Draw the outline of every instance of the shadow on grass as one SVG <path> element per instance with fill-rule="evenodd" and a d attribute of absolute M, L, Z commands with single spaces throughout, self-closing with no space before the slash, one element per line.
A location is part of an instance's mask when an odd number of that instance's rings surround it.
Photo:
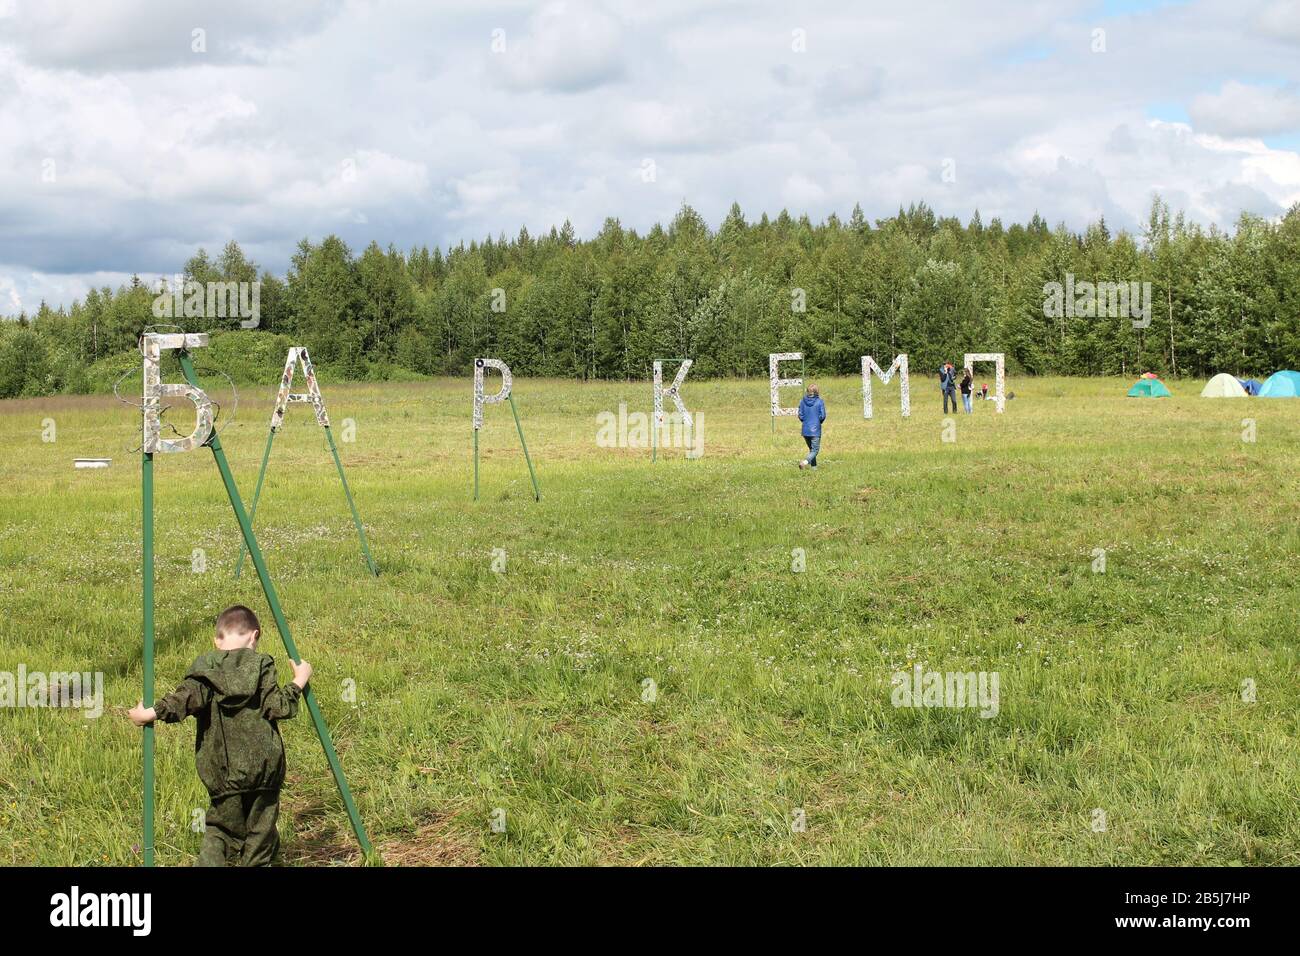
<path fill-rule="evenodd" d="M 293 807 L 293 830 L 283 842 L 282 863 L 287 866 L 321 866 L 362 865 L 365 861 L 341 806 L 316 802 L 306 807 Z M 474 866 L 478 864 L 480 848 L 453 829 L 453 815 L 430 812 L 420 817 L 409 831 L 373 841 L 379 856 L 385 866 Z"/>

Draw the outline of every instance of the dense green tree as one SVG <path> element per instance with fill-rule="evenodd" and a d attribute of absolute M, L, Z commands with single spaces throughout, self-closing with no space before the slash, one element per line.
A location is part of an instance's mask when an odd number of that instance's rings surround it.
<path fill-rule="evenodd" d="M 288 291 L 291 304 L 291 330 L 319 361 L 334 364 L 347 373 L 359 375 L 364 372 L 363 347 L 368 337 L 364 319 L 365 301 L 352 255 L 344 241 L 333 234 L 314 247 L 307 239 L 301 241 L 293 257 L 288 279 Z"/>
<path fill-rule="evenodd" d="M 1034 373 L 1207 375 L 1221 370 L 1258 376 L 1300 364 L 1300 204 L 1276 221 L 1243 214 L 1231 232 L 1196 227 L 1156 195 L 1142 235 L 1116 232 L 1101 218 L 1080 232 L 1050 227 L 1041 215 L 1006 227 L 1001 219 L 941 217 L 921 201 L 871 225 L 860 205 L 818 224 L 785 210 L 750 221 L 734 203 L 715 231 L 686 203 L 666 226 L 655 224 L 642 237 L 611 217 L 591 240 L 579 240 L 569 220 L 534 237 L 526 228 L 444 248 L 421 245 L 406 253 L 371 242 L 357 257 L 337 235 L 300 243 L 284 278 L 262 270 L 231 240 L 214 258 L 201 248 L 181 268 L 181 282 L 260 282 L 261 326 L 240 335 L 261 335 L 278 349 L 286 340 L 304 343 L 333 376 L 360 378 L 405 369 L 424 374 L 468 374 L 475 356 L 499 355 L 521 375 L 645 379 L 655 358 L 693 357 L 697 376 L 763 375 L 769 351 L 803 350 L 810 374 L 854 373 L 865 353 L 884 363 L 905 350 L 920 375 L 973 350 L 1005 352 L 1012 371 Z M 159 291 L 134 278 L 119 289 L 97 288 L 67 308 L 40 307 L 20 321 L 0 322 L 0 396 L 87 389 L 97 362 L 127 367 L 142 328 L 161 323 L 208 331 L 234 330 L 238 319 L 202 315 L 159 319 L 152 310 Z M 1150 302 L 1142 322 L 1128 310 Z"/>

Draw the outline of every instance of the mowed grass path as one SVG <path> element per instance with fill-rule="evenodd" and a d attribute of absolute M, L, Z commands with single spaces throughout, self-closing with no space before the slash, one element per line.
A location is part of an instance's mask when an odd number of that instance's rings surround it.
<path fill-rule="evenodd" d="M 650 382 L 595 384 L 517 379 L 515 391 L 543 491 L 535 504 L 508 407 L 486 408 L 481 501 L 471 502 L 470 379 L 395 386 L 322 384 L 337 438 L 353 418 L 356 440 L 339 447 L 382 577 L 368 576 L 323 436 L 305 406 L 294 406 L 275 446 L 256 524 L 261 544 L 371 836 L 389 863 L 570 864 L 1298 864 L 1300 857 L 1297 613 L 1300 609 L 1300 402 L 1200 400 L 1198 383 L 1176 383 L 1174 400 L 1126 399 L 1127 380 L 1011 379 L 1006 415 L 981 402 L 944 443 L 937 387 L 916 377 L 911 419 L 899 419 L 896 384 L 876 387 L 876 420 L 863 421 L 858 378 L 822 380 L 829 413 L 819 473 L 801 473 L 797 422 L 769 423 L 766 381 L 687 382 L 685 400 L 705 421 L 705 457 L 596 447 L 598 412 L 650 409 Z M 0 670 L 103 670 L 108 707 L 98 721 L 73 710 L 0 710 L 0 863 L 126 865 L 138 860 L 141 734 L 124 717 L 141 692 L 140 501 L 137 411 L 102 397 L 0 403 Z M 253 574 L 232 580 L 239 534 L 209 452 L 159 456 L 157 471 L 158 691 L 168 691 L 210 641 L 212 617 L 229 603 L 248 602 L 264 617 L 263 649 L 286 659 Z M 306 712 L 284 726 L 290 768 L 281 826 L 288 863 L 355 863 L 354 841 Z M 193 726 L 158 729 L 158 863 L 189 864 L 201 840 L 189 824 L 207 800 L 193 769 Z M 999 672 L 1000 712 L 894 709 L 890 675 L 919 662 L 926 670 Z M 274 387 L 242 390 L 239 419 L 222 433 L 241 492 L 251 500 Z M 112 455 L 108 471 L 73 472 L 72 457 Z M 42 419 L 55 419 L 57 442 L 41 442 Z M 508 553 L 505 574 L 491 571 L 494 548 Z M 792 572 L 793 549 L 805 549 L 806 572 Z M 1256 420 L 1256 442 L 1243 441 L 1243 418 Z M 206 552 L 206 572 L 192 571 L 193 549 Z M 490 829 L 495 809 L 505 810 L 506 833 Z"/>

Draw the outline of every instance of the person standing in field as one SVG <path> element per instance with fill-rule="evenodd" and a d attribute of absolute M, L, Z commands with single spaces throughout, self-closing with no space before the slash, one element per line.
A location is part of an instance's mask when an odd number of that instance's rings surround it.
<path fill-rule="evenodd" d="M 278 684 L 274 659 L 258 651 L 260 624 L 253 610 L 239 604 L 225 609 L 215 623 L 214 650 L 198 657 L 177 689 L 148 708 L 141 701 L 128 715 L 138 727 L 156 722 L 175 723 L 193 715 L 196 719 L 196 768 L 211 799 L 196 866 L 266 866 L 275 860 L 280 846 L 276 823 L 287 764 L 278 722 L 293 718 L 313 670 L 307 662 L 292 663 L 293 681 L 282 687 Z"/>
<path fill-rule="evenodd" d="M 963 370 L 963 376 L 960 385 L 960 390 L 965 411 L 968 415 L 972 413 L 973 381 L 973 374 L 971 369 L 968 367 Z"/>
<path fill-rule="evenodd" d="M 809 468 L 816 469 L 821 437 L 822 425 L 826 416 L 825 402 L 820 397 L 818 387 L 814 384 L 810 384 L 798 408 L 798 416 L 802 424 L 802 434 L 809 450 L 808 455 L 799 462 L 800 469 Z"/>
<path fill-rule="evenodd" d="M 951 401 L 952 413 L 956 412 L 958 407 L 957 402 L 956 376 L 954 366 L 950 363 L 944 363 L 939 374 L 941 390 L 943 397 L 943 413 L 948 415 L 949 402 Z"/>

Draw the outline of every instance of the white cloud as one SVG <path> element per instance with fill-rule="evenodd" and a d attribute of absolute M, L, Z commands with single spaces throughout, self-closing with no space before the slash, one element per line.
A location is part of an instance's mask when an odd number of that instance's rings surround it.
<path fill-rule="evenodd" d="M 619 22 L 594 3 L 561 2 L 547 4 L 533 17 L 528 31 L 517 40 L 506 30 L 503 49 L 490 52 L 493 64 L 506 86 L 517 91 L 574 93 L 591 89 L 618 79 L 623 75 L 622 32 Z"/>
<path fill-rule="evenodd" d="M 162 4 L 145 0 L 122 0 L 88 3 L 76 0 L 10 0 L 13 38 L 30 63 L 91 73 L 113 70 L 148 70 L 177 65 L 260 59 L 267 47 L 317 29 L 340 9 L 342 0 L 224 0 L 219 5 L 201 0 L 170 0 Z"/>
<path fill-rule="evenodd" d="M 846 215 L 856 201 L 872 219 L 922 199 L 943 214 L 1025 221 L 1034 211 L 1077 228 L 1101 214 L 1113 228 L 1141 229 L 1154 190 L 1201 222 L 1231 227 L 1242 210 L 1276 216 L 1300 197 L 1300 155 L 1267 138 L 1295 128 L 1295 4 L 1256 0 L 1197 0 L 1133 15 L 1101 16 L 1092 0 L 989 0 L 977 9 L 925 0 L 890 6 L 743 0 L 549 4 L 538 12 L 510 1 L 270 3 L 238 0 L 218 6 L 179 0 L 142 16 L 142 0 L 100 0 L 92 5 L 22 0 L 0 34 L 0 257 L 9 289 L 30 309 L 42 298 L 67 303 L 93 285 L 176 271 L 201 244 L 212 252 L 234 237 L 259 264 L 282 273 L 298 240 L 336 233 L 352 246 L 445 244 L 527 229 L 537 235 L 569 217 L 580 235 L 593 235 L 609 215 L 640 231 L 670 219 L 684 199 L 716 226 L 734 199 L 747 214 Z M 190 30 L 207 29 L 208 55 L 190 54 Z M 1107 53 L 1090 52 L 1091 29 L 1107 29 Z M 790 47 L 795 27 L 806 31 L 806 53 Z M 493 30 L 504 30 L 505 51 L 492 53 Z M 1191 123 L 1152 121 L 1173 111 Z M 951 157 L 956 181 L 941 175 Z"/>
<path fill-rule="evenodd" d="M 1256 21 L 1258 27 L 1266 36 L 1287 42 L 1300 43 L 1300 3 L 1295 0 L 1278 0 L 1268 4 L 1259 14 Z"/>
<path fill-rule="evenodd" d="M 818 95 L 829 104 L 861 107 L 879 95 L 883 81 L 883 70 L 878 66 L 860 63 L 835 65 L 823 75 L 818 84 Z"/>
<path fill-rule="evenodd" d="M 739 139 L 747 135 L 747 129 L 740 118 L 726 113 L 720 113 L 707 106 L 689 103 L 650 100 L 615 104 L 609 115 L 610 121 L 609 129 L 618 131 L 624 140 L 640 149 L 680 150 L 718 148 L 736 144 Z"/>
<path fill-rule="evenodd" d="M 1202 94 L 1193 99 L 1189 113 L 1196 127 L 1205 131 L 1230 136 L 1262 136 L 1300 130 L 1300 96 L 1293 90 L 1250 85 L 1229 80 L 1217 94 Z"/>
<path fill-rule="evenodd" d="M 21 313 L 25 307 L 14 279 L 10 276 L 0 273 L 0 314 L 12 315 Z"/>
<path fill-rule="evenodd" d="M 464 204 L 474 210 L 500 202 L 518 193 L 518 175 L 514 170 L 490 169 L 476 172 L 466 177 L 453 181 L 457 195 Z"/>
<path fill-rule="evenodd" d="M 792 206 L 796 209 L 819 205 L 825 200 L 826 192 L 822 186 L 807 176 L 800 173 L 794 173 L 787 177 L 782 192 L 782 198 L 786 205 Z"/>

